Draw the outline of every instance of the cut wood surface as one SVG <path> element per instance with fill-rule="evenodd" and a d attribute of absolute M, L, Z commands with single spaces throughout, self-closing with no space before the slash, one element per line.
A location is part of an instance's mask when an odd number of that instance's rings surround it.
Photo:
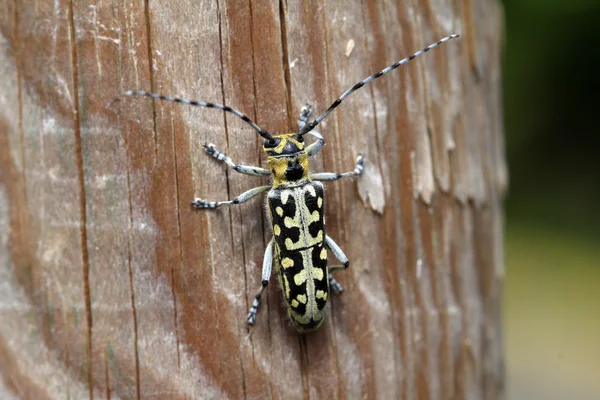
<path fill-rule="evenodd" d="M 501 399 L 504 391 L 503 350 L 501 327 L 502 241 L 502 195 L 506 185 L 500 85 L 501 11 L 498 0 L 414 1 L 281 1 L 187 0 L 165 1 L 51 0 L 0 0 L 0 399 L 239 399 L 244 398 L 379 399 Z M 350 269 L 335 274 L 346 290 L 341 297 L 332 297 L 324 326 L 303 337 L 291 329 L 274 276 L 266 293 L 255 326 L 249 331 L 245 316 L 260 282 L 263 252 L 272 235 L 261 199 L 214 211 L 194 211 L 189 204 L 195 197 L 224 201 L 268 180 L 240 175 L 205 154 L 201 144 L 209 142 L 243 164 L 265 165 L 261 139 L 240 118 L 218 111 L 119 95 L 127 90 L 145 90 L 227 104 L 246 113 L 263 128 L 277 134 L 296 130 L 300 109 L 308 101 L 319 114 L 346 89 L 372 73 L 453 32 L 462 35 L 354 93 L 319 126 L 327 144 L 310 166 L 313 171 L 350 172 L 358 152 L 367 155 L 364 176 L 326 184 L 327 233 L 343 248 L 351 261 Z"/>

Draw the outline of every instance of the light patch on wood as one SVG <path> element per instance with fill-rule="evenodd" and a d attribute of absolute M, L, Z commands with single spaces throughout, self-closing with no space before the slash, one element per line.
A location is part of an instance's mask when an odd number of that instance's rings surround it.
<path fill-rule="evenodd" d="M 375 159 L 371 160 L 367 159 L 365 162 L 364 168 L 362 176 L 358 180 L 358 191 L 361 199 L 365 205 L 380 214 L 382 214 L 385 206 L 385 194 L 383 182 L 383 178 L 377 165 Z"/>
<path fill-rule="evenodd" d="M 15 273 L 15 268 L 10 258 L 9 235 L 10 230 L 8 197 L 4 186 L 0 186 L 0 321 L 0 338 L 7 351 L 16 364 L 15 372 L 20 371 L 26 375 L 27 379 L 43 389 L 49 398 L 63 398 L 65 394 L 65 383 L 69 381 L 69 388 L 72 398 L 88 398 L 88 387 L 81 382 L 72 378 L 71 371 L 64 368 L 64 361 L 57 358 L 57 353 L 46 346 L 45 333 L 38 330 L 36 324 L 31 323 L 31 317 L 36 314 L 36 309 L 27 296 L 18 282 Z M 94 391 L 94 397 L 101 398 L 100 391 Z"/>
<path fill-rule="evenodd" d="M 347 43 L 346 45 L 345 56 L 348 57 L 350 56 L 355 46 L 355 41 L 352 39 L 350 39 Z"/>

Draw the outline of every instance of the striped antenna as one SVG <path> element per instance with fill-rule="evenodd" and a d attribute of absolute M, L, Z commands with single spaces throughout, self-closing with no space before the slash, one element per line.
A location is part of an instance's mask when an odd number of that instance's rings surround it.
<path fill-rule="evenodd" d="M 359 82 L 346 91 L 337 99 L 333 102 L 327 110 L 313 121 L 307 124 L 300 130 L 299 134 L 304 135 L 313 129 L 324 119 L 348 96 L 362 87 L 366 84 L 395 69 L 419 56 L 424 53 L 436 47 L 449 40 L 460 37 L 458 34 L 453 34 L 442 39 L 417 52 L 410 56 L 399 61 L 376 73 Z"/>
<path fill-rule="evenodd" d="M 122 94 L 125 96 L 143 96 L 150 97 L 154 99 L 162 100 L 200 107 L 210 108 L 214 108 L 229 112 L 237 116 L 254 128 L 260 136 L 270 141 L 274 140 L 273 136 L 268 132 L 259 127 L 244 114 L 239 111 L 228 106 L 214 103 L 209 103 L 198 101 L 162 95 L 145 91 L 128 91 Z"/>

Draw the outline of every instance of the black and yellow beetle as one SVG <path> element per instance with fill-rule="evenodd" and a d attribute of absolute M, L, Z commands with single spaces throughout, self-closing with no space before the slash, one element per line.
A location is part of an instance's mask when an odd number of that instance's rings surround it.
<path fill-rule="evenodd" d="M 324 145 L 323 137 L 313 129 L 349 95 L 371 81 L 391 71 L 435 47 L 460 35 L 450 35 L 376 73 L 359 82 L 345 92 L 322 114 L 310 123 L 311 108 L 309 104 L 302 108 L 298 132 L 274 136 L 259 127 L 244 114 L 228 106 L 173 97 L 142 91 L 130 91 L 123 94 L 127 96 L 143 96 L 195 106 L 220 109 L 234 114 L 252 126 L 264 140 L 263 148 L 267 155 L 269 169 L 251 166 L 237 165 L 227 156 L 219 151 L 211 144 L 204 145 L 205 150 L 210 156 L 224 162 L 239 173 L 256 176 L 271 176 L 273 184 L 254 188 L 229 201 L 210 201 L 195 199 L 191 205 L 199 209 L 213 209 L 226 205 L 240 204 L 268 190 L 267 203 L 273 234 L 264 255 L 261 286 L 252 303 L 247 319 L 249 326 L 254 324 L 260 302 L 260 298 L 270 279 L 273 264 L 275 264 L 290 319 L 296 329 L 302 333 L 318 328 L 324 320 L 325 308 L 330 292 L 341 293 L 343 289 L 330 274 L 333 270 L 348 268 L 349 261 L 339 246 L 326 233 L 324 209 L 324 194 L 322 182 L 362 175 L 364 158 L 359 154 L 354 170 L 346 173 L 309 173 L 308 159 L 318 153 Z M 331 251 L 341 265 L 327 266 L 327 250 Z M 305 147 L 304 137 L 308 133 L 318 140 Z"/>

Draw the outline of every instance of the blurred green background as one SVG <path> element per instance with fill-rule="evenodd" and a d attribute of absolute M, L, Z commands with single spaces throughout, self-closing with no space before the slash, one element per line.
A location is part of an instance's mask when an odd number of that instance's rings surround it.
<path fill-rule="evenodd" d="M 597 99 L 600 93 L 600 0 L 504 0 L 506 26 L 504 64 L 504 100 L 507 155 L 510 169 L 510 186 L 506 206 L 506 277 L 504 307 L 508 399 L 600 399 L 600 128 L 600 103 Z"/>

